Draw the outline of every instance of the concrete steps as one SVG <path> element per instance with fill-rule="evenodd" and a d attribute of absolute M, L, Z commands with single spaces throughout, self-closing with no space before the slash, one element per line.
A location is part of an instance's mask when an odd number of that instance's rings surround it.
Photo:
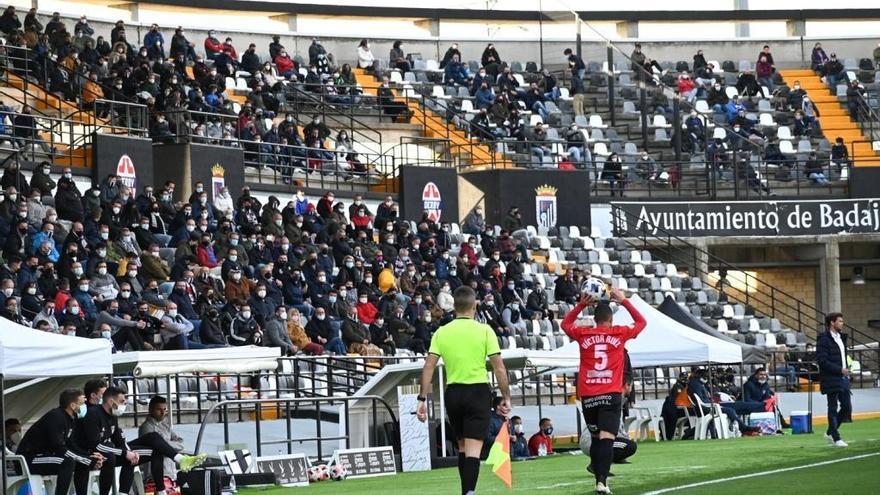
<path fill-rule="evenodd" d="M 880 166 L 880 156 L 872 149 L 869 136 L 863 134 L 858 124 L 851 119 L 847 110 L 840 103 L 838 97 L 832 94 L 830 89 L 823 83 L 818 75 L 811 70 L 801 69 L 799 70 L 783 70 L 779 72 L 789 85 L 795 80 L 799 80 L 801 86 L 814 103 L 820 115 L 819 120 L 823 133 L 830 142 L 834 142 L 837 137 L 841 137 L 850 149 L 855 167 L 868 166 Z"/>
<path fill-rule="evenodd" d="M 451 142 L 450 153 L 476 166 L 494 166 L 498 168 L 514 168 L 513 162 L 492 150 L 487 146 L 482 144 L 477 140 L 470 138 L 462 131 L 450 125 L 441 117 L 430 111 L 425 111 L 420 105 L 418 100 L 398 96 L 397 101 L 405 103 L 412 114 L 410 121 L 422 125 L 424 137 L 446 139 Z M 367 73 L 362 69 L 353 69 L 364 94 L 376 96 L 381 83 L 372 75 Z"/>

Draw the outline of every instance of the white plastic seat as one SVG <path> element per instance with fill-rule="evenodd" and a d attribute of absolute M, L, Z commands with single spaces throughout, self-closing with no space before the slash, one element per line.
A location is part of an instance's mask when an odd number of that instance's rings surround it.
<path fill-rule="evenodd" d="M 774 120 L 772 115 L 768 113 L 761 113 L 759 119 L 759 125 L 766 127 L 776 127 L 777 123 Z"/>
<path fill-rule="evenodd" d="M 467 99 L 463 99 L 461 102 L 461 111 L 463 112 L 470 113 L 474 112 L 474 108 L 473 103 L 471 100 Z"/>
<path fill-rule="evenodd" d="M 723 306 L 723 317 L 726 319 L 732 319 L 734 316 L 734 310 L 732 305 L 727 304 Z"/>
<path fill-rule="evenodd" d="M 780 152 L 784 154 L 795 154 L 796 152 L 791 142 L 783 140 L 779 142 L 779 144 Z"/>
<path fill-rule="evenodd" d="M 678 271 L 676 265 L 672 263 L 668 263 L 667 265 L 666 263 L 666 276 L 669 277 L 678 277 Z"/>
<path fill-rule="evenodd" d="M 718 320 L 717 321 L 717 330 L 720 332 L 724 333 L 728 332 L 728 328 L 727 321 L 724 319 L 720 319 Z"/>
<path fill-rule="evenodd" d="M 638 265 L 634 265 L 634 271 L 633 275 L 636 277 L 641 278 L 645 276 L 646 275 L 644 265 L 640 264 L 636 264 Z"/>
<path fill-rule="evenodd" d="M 652 127 L 659 128 L 669 128 L 672 126 L 667 123 L 665 116 L 661 114 L 656 114 L 653 116 Z"/>
<path fill-rule="evenodd" d="M 592 114 L 594 115 L 590 115 L 588 124 L 590 128 L 595 128 L 606 129 L 608 126 L 604 124 L 601 116 L 596 114 Z"/>
<path fill-rule="evenodd" d="M 393 83 L 401 83 L 403 82 L 403 78 L 400 72 L 396 70 L 392 70 L 394 71 L 390 71 L 389 78 L 390 82 Z"/>
<path fill-rule="evenodd" d="M 605 156 L 609 156 L 610 152 L 608 149 L 606 144 L 602 142 L 598 142 L 594 144 L 593 151 L 594 155 Z"/>
<path fill-rule="evenodd" d="M 706 100 L 697 100 L 695 104 L 695 110 L 700 113 L 709 113 L 712 111 L 711 110 Z"/>
<path fill-rule="evenodd" d="M 434 98 L 445 99 L 449 97 L 446 95 L 443 87 L 439 85 L 434 85 L 432 89 L 432 97 Z"/>
<path fill-rule="evenodd" d="M 715 127 L 713 131 L 713 139 L 725 139 L 727 134 L 725 129 L 721 127 Z"/>
<path fill-rule="evenodd" d="M 733 96 L 738 96 L 738 91 L 736 87 L 734 86 L 726 86 L 725 89 L 725 93 L 728 98 L 732 100 Z"/>
<path fill-rule="evenodd" d="M 779 126 L 777 133 L 777 138 L 780 140 L 792 140 L 792 135 L 790 127 L 786 126 Z"/>

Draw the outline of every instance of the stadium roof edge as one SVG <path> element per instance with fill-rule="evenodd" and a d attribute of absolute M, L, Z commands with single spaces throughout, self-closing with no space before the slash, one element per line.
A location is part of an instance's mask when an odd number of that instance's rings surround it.
<path fill-rule="evenodd" d="M 470 20 L 516 21 L 535 21 L 539 19 L 550 21 L 570 16 L 570 12 L 552 11 L 461 9 L 359 6 L 355 5 L 323 5 L 254 0 L 153 0 L 141 3 L 222 10 L 241 10 L 290 13 L 291 14 L 368 17 L 392 17 Z M 579 11 L 578 16 L 585 21 L 662 21 L 669 22 L 680 21 L 695 22 L 790 20 L 857 20 L 880 19 L 880 8 L 865 8 L 861 9 L 831 9 L 712 11 Z"/>

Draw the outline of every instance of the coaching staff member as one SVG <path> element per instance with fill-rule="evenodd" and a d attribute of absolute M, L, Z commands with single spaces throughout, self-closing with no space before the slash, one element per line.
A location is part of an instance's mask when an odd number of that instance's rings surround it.
<path fill-rule="evenodd" d="M 181 454 L 171 446 L 157 433 L 149 433 L 129 442 L 124 439 L 117 419 L 124 414 L 126 407 L 126 395 L 122 389 L 111 386 L 104 391 L 101 405 L 90 406 L 77 428 L 78 443 L 88 449 L 96 450 L 105 456 L 99 477 L 99 495 L 109 495 L 113 486 L 116 466 L 121 467 L 118 486 L 119 493 L 124 494 L 130 493 L 133 481 L 134 467 L 151 461 L 151 471 L 153 479 L 160 483 L 164 476 L 164 458 L 171 458 L 180 465 L 182 471 L 188 471 L 203 462 L 206 456 L 187 456 Z M 84 469 L 77 469 L 74 475 L 75 483 L 83 481 L 87 484 L 88 471 Z M 164 490 L 158 490 L 156 495 L 165 495 Z"/>
<path fill-rule="evenodd" d="M 577 388 L 586 425 L 592 437 L 590 456 L 596 481 L 596 493 L 611 493 L 607 479 L 614 456 L 614 443 L 620 425 L 623 403 L 625 363 L 625 345 L 627 341 L 636 337 L 646 327 L 646 320 L 619 289 L 613 289 L 611 293 L 611 300 L 623 306 L 629 313 L 634 323 L 630 326 L 613 326 L 613 309 L 606 303 L 599 303 L 594 310 L 595 327 L 576 327 L 577 318 L 584 309 L 593 302 L 589 296 L 583 295 L 578 303 L 565 317 L 561 325 L 562 330 L 580 346 L 580 363 Z"/>
<path fill-rule="evenodd" d="M 77 418 L 84 418 L 86 411 L 85 397 L 81 389 L 66 389 L 59 396 L 59 407 L 51 410 L 44 415 L 26 432 L 16 453 L 24 456 L 32 473 L 42 475 L 57 475 L 55 495 L 68 495 L 70 485 L 76 466 L 80 465 L 85 471 L 102 468 L 104 456 L 96 452 L 89 452 L 79 447 L 76 443 L 74 433 Z M 75 487 L 76 494 L 85 494 L 87 490 L 87 477 Z"/>
<path fill-rule="evenodd" d="M 466 285 L 456 289 L 453 295 L 456 318 L 436 331 L 432 339 L 422 374 L 417 416 L 420 421 L 427 421 L 427 395 L 432 392 L 432 381 L 435 368 L 440 358 L 444 360 L 447 385 L 445 392 L 445 401 L 448 417 L 459 446 L 458 464 L 462 495 L 471 495 L 475 493 L 479 473 L 481 449 L 489 427 L 492 396 L 486 370 L 486 358 L 490 360 L 503 399 L 496 409 L 503 417 L 510 413 L 510 395 L 507 372 L 501 358 L 499 345 L 494 331 L 489 326 L 473 320 L 477 307 L 475 291 Z"/>
<path fill-rule="evenodd" d="M 825 436 L 829 442 L 838 447 L 848 447 L 847 443 L 842 440 L 838 430 L 840 423 L 851 421 L 850 371 L 847 364 L 846 351 L 847 334 L 841 333 L 844 327 L 844 319 L 842 313 L 829 313 L 825 320 L 827 331 L 818 336 L 816 346 L 816 358 L 820 373 L 820 392 L 826 396 L 827 404 L 828 427 Z"/>

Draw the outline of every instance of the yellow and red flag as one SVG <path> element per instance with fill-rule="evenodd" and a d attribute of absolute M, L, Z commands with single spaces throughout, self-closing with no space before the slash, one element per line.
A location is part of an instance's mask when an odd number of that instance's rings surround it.
<path fill-rule="evenodd" d="M 512 475 L 510 451 L 510 438 L 508 424 L 506 420 L 502 425 L 488 456 L 486 462 L 491 465 L 493 471 L 506 485 L 509 489 L 512 488 Z"/>

